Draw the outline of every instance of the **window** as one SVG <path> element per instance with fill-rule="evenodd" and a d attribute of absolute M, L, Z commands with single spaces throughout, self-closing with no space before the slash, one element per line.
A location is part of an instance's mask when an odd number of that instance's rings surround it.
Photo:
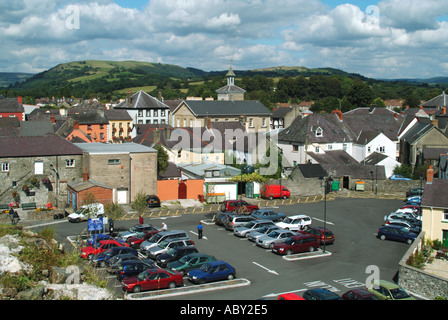
<path fill-rule="evenodd" d="M 297 145 L 293 145 L 292 148 L 293 153 L 294 152 L 298 152 L 299 150 L 299 146 Z"/>
<path fill-rule="evenodd" d="M 323 129 L 319 127 L 319 128 L 316 129 L 315 136 L 318 137 L 322 137 L 323 135 Z"/>
<path fill-rule="evenodd" d="M 36 161 L 34 164 L 34 168 L 35 174 L 43 174 L 43 162 L 41 161 Z"/>
<path fill-rule="evenodd" d="M 385 153 L 385 146 L 380 146 L 379 149 L 380 154 L 381 153 Z"/>
<path fill-rule="evenodd" d="M 318 146 L 316 147 L 315 148 L 315 153 L 319 153 L 320 151 L 320 147 Z"/>
<path fill-rule="evenodd" d="M 156 117 L 158 116 L 158 110 L 154 110 L 153 112 L 153 116 Z"/>
<path fill-rule="evenodd" d="M 161 110 L 161 117 L 164 117 L 165 115 L 165 110 Z"/>
<path fill-rule="evenodd" d="M 448 209 L 445 209 L 443 213 L 443 218 L 442 216 L 443 221 L 448 221 Z"/>
<path fill-rule="evenodd" d="M 9 164 L 8 162 L 4 162 L 2 163 L 1 164 L 1 171 L 4 172 L 9 172 Z"/>
<path fill-rule="evenodd" d="M 254 122 L 253 118 L 249 118 L 249 127 L 252 128 L 254 127 Z"/>
<path fill-rule="evenodd" d="M 146 113 L 146 117 L 151 117 L 150 110 L 147 110 Z"/>
<path fill-rule="evenodd" d="M 262 118 L 262 127 L 266 127 L 267 121 L 266 123 L 266 118 Z"/>
<path fill-rule="evenodd" d="M 333 149 L 333 145 L 329 144 L 327 146 L 327 150 L 332 150 Z"/>
<path fill-rule="evenodd" d="M 142 117 L 143 115 L 143 110 L 138 110 L 138 117 Z"/>
<path fill-rule="evenodd" d="M 119 165 L 120 163 L 120 159 L 109 159 L 108 161 L 108 165 Z"/>
<path fill-rule="evenodd" d="M 73 159 L 66 159 L 66 167 L 75 167 L 75 160 Z"/>

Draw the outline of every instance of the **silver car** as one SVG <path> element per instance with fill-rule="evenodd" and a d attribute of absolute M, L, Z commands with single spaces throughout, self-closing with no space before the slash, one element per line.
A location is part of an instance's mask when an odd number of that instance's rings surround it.
<path fill-rule="evenodd" d="M 249 222 L 243 226 L 238 227 L 234 229 L 234 235 L 240 237 L 247 237 L 250 232 L 258 229 L 266 225 L 270 225 L 272 226 L 276 225 L 271 221 L 273 220 L 254 220 Z"/>
<path fill-rule="evenodd" d="M 168 252 L 170 249 L 180 247 L 192 245 L 194 245 L 194 242 L 190 239 L 185 238 L 181 239 L 170 239 L 163 241 L 156 246 L 150 248 L 146 251 L 147 255 L 147 257 L 152 259 L 154 260 L 160 255 Z"/>
<path fill-rule="evenodd" d="M 267 234 L 268 234 L 274 230 L 276 230 L 283 229 L 276 225 L 266 225 L 256 230 L 251 231 L 247 236 L 249 241 L 255 242 L 257 238 L 258 238 Z"/>
<path fill-rule="evenodd" d="M 260 246 L 267 249 L 273 247 L 275 243 L 279 243 L 285 241 L 287 238 L 298 234 L 298 233 L 287 230 L 278 229 L 272 231 L 268 234 L 262 236 L 258 238 L 255 242 L 257 246 Z"/>

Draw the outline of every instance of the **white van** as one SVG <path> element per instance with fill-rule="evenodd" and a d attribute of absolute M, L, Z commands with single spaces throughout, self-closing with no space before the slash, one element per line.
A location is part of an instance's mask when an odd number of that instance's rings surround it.
<path fill-rule="evenodd" d="M 90 218 L 92 218 L 101 217 L 104 213 L 104 205 L 100 203 L 95 203 L 91 204 L 85 205 L 82 206 L 73 213 L 67 216 L 69 222 L 77 222 L 86 221 Z"/>

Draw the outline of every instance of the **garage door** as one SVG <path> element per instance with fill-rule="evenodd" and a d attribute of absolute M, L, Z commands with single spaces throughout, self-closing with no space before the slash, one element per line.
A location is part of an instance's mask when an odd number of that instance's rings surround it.
<path fill-rule="evenodd" d="M 118 204 L 126 204 L 127 202 L 127 190 L 117 190 L 117 200 Z"/>

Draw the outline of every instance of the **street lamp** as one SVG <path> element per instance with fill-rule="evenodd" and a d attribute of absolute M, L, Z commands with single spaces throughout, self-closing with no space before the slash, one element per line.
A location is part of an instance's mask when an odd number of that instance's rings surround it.
<path fill-rule="evenodd" d="M 323 177 L 318 178 L 321 180 L 321 187 L 323 184 L 324 188 L 324 230 L 323 253 L 327 252 L 326 251 L 325 231 L 326 229 L 326 197 L 329 188 L 328 179 L 327 179 Z"/>

